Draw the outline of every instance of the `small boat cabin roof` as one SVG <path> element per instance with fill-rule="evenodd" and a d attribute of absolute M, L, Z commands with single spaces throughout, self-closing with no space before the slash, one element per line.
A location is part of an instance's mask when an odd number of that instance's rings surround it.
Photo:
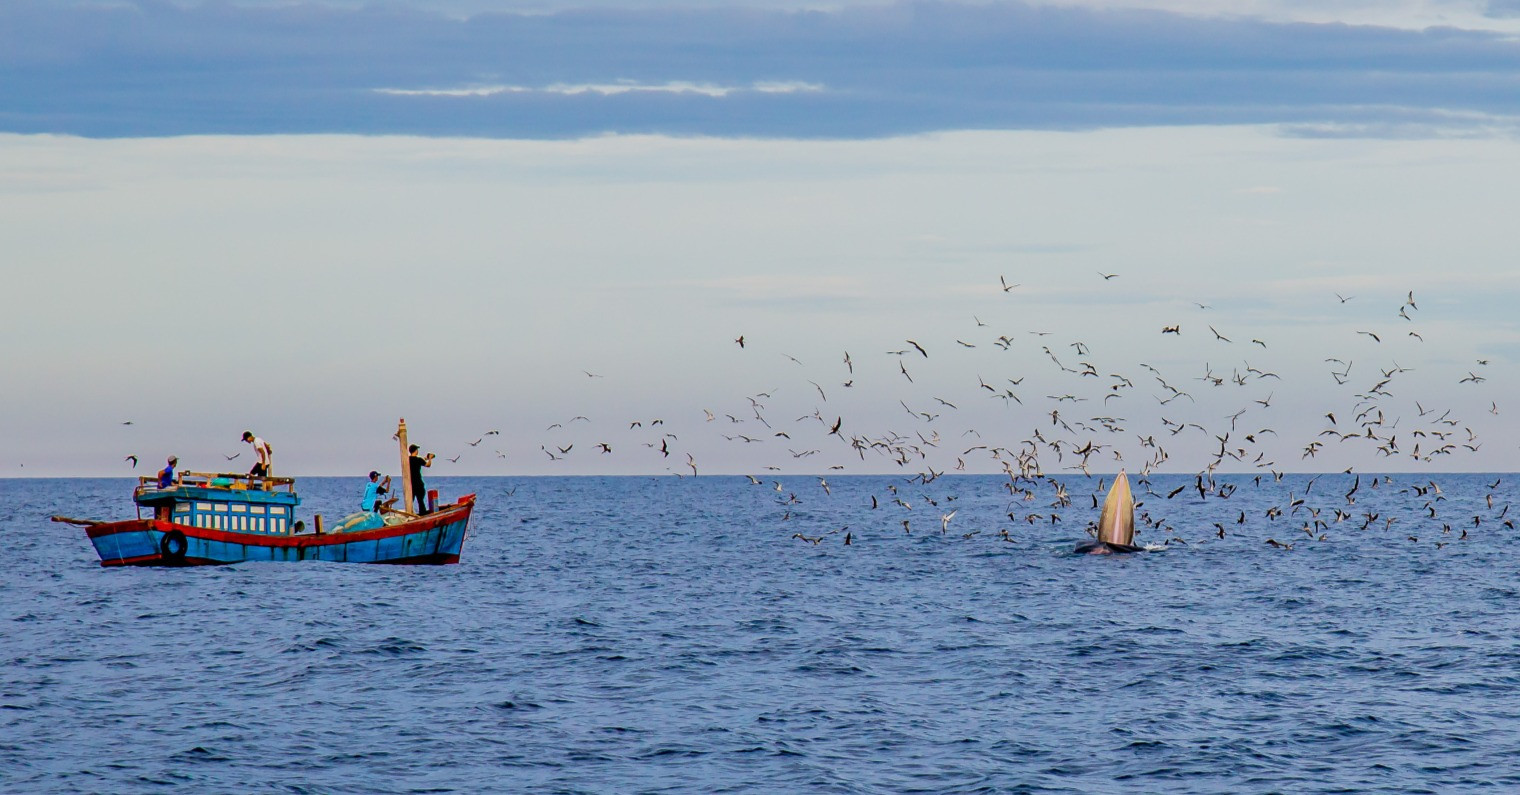
<path fill-rule="evenodd" d="M 143 507 L 157 507 L 185 501 L 201 501 L 219 503 L 298 505 L 300 501 L 294 490 L 294 479 L 256 476 L 243 474 L 183 472 L 178 474 L 175 481 L 166 488 L 159 488 L 157 477 L 141 477 L 134 493 L 134 502 Z"/>

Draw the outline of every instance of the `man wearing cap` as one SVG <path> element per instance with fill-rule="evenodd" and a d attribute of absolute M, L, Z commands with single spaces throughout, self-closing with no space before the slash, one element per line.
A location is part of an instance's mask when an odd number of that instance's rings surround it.
<path fill-rule="evenodd" d="M 418 515 L 424 515 L 428 513 L 427 508 L 426 487 L 423 480 L 422 469 L 426 467 L 430 468 L 435 455 L 430 452 L 424 456 L 420 454 L 418 445 L 413 444 L 408 447 L 409 456 L 408 460 L 411 488 L 416 502 Z"/>
<path fill-rule="evenodd" d="M 175 470 L 177 465 L 177 457 L 172 455 L 167 458 L 167 465 L 158 474 L 158 489 L 165 489 L 170 488 L 174 483 L 176 476 Z"/>
<path fill-rule="evenodd" d="M 255 464 L 248 474 L 252 477 L 269 477 L 272 463 L 272 449 L 266 441 L 256 436 L 250 431 L 245 430 L 242 435 L 242 440 L 253 445 L 257 460 Z"/>
<path fill-rule="evenodd" d="M 361 510 L 368 512 L 378 512 L 381 495 L 387 494 L 390 484 L 390 476 L 385 476 L 383 481 L 379 480 L 381 476 L 378 471 L 370 471 L 369 476 L 369 481 L 366 485 L 364 494 L 361 500 Z"/>

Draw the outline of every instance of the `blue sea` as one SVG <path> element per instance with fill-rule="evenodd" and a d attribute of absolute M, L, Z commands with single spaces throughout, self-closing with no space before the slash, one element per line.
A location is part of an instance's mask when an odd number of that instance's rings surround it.
<path fill-rule="evenodd" d="M 205 568 L 103 569 L 82 530 L 47 521 L 50 514 L 116 519 L 132 516 L 129 480 L 0 480 L 7 559 L 0 574 L 0 793 L 413 793 L 1512 792 L 1520 789 L 1520 583 L 1509 506 L 1517 494 L 1511 475 L 1361 475 L 1223 476 L 1201 497 L 1193 476 L 1157 476 L 1135 487 L 1150 553 L 1076 556 L 1102 479 L 1064 478 L 1072 504 L 1056 505 L 1054 486 L 983 476 L 944 476 L 927 484 L 896 477 L 777 477 L 438 478 L 444 498 L 478 492 L 478 518 L 459 565 L 418 568 L 294 562 Z M 360 478 L 302 479 L 303 513 L 346 514 L 363 487 Z"/>

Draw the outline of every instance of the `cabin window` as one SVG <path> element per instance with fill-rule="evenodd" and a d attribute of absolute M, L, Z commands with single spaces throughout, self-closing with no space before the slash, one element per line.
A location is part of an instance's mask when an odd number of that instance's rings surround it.
<path fill-rule="evenodd" d="M 195 506 L 197 511 L 209 511 L 213 509 L 210 503 L 201 502 L 197 502 Z"/>
<path fill-rule="evenodd" d="M 261 505 L 251 505 L 248 509 L 251 514 L 265 514 L 265 507 Z"/>
<path fill-rule="evenodd" d="M 190 505 L 187 503 L 179 503 L 174 506 L 174 513 L 179 514 L 188 514 L 190 511 Z"/>
<path fill-rule="evenodd" d="M 218 503 L 214 505 L 214 511 L 224 513 L 228 511 L 228 505 L 224 503 Z"/>
<path fill-rule="evenodd" d="M 275 515 L 285 515 L 285 508 L 282 506 L 269 506 L 269 513 Z"/>
<path fill-rule="evenodd" d="M 230 510 L 234 513 L 242 513 L 247 511 L 248 506 L 241 504 L 235 503 L 230 505 Z"/>

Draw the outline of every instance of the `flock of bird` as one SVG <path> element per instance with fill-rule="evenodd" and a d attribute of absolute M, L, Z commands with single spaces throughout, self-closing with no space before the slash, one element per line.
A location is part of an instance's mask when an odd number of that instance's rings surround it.
<path fill-rule="evenodd" d="M 1069 521 L 1091 532 L 1108 473 L 1126 469 L 1136 484 L 1138 534 L 1145 543 L 1198 543 L 1197 520 L 1179 528 L 1167 505 L 1220 505 L 1206 539 L 1225 539 L 1261 523 L 1269 546 L 1291 550 L 1298 543 L 1329 540 L 1337 528 L 1388 530 L 1398 521 L 1432 527 L 1442 545 L 1489 520 L 1512 529 L 1507 504 L 1490 488 L 1482 516 L 1442 516 L 1445 493 L 1432 476 L 1414 475 L 1401 487 L 1388 475 L 1365 475 L 1346 461 L 1399 462 L 1387 470 L 1417 469 L 1481 450 L 1480 426 L 1455 409 L 1395 396 L 1431 382 L 1389 357 L 1370 366 L 1346 355 L 1315 354 L 1320 381 L 1307 390 L 1287 388 L 1280 372 L 1251 364 L 1250 351 L 1265 357 L 1270 341 L 1236 331 L 1229 317 L 1197 302 L 1205 322 L 1177 321 L 1152 329 L 1158 349 L 1167 340 L 1199 334 L 1229 365 L 1201 362 L 1182 372 L 1176 362 L 1105 365 L 1101 342 L 1067 339 L 1051 331 L 1001 331 L 974 315 L 959 334 L 901 338 L 872 352 L 839 350 L 830 366 L 814 369 L 749 332 L 732 337 L 734 356 L 781 356 L 798 375 L 795 382 L 741 396 L 734 403 L 662 417 L 635 417 L 609 427 L 579 413 L 548 425 L 536 449 L 549 469 L 571 457 L 637 455 L 683 477 L 704 474 L 697 454 L 718 444 L 739 447 L 753 468 L 746 483 L 773 491 L 776 519 L 795 539 L 815 544 L 835 535 L 849 545 L 863 529 L 796 527 L 805 502 L 835 499 L 828 479 L 841 473 L 899 471 L 903 479 L 879 478 L 880 492 L 862 496 L 862 509 L 895 514 L 876 523 L 897 533 L 950 532 L 958 486 L 949 473 L 998 473 L 1010 507 L 999 527 L 957 528 L 957 533 L 1014 541 L 1025 526 Z M 1241 487 L 1268 489 L 1283 482 L 1286 469 L 1335 472 L 1349 490 L 1332 495 L 1312 477 L 1299 495 L 1290 492 L 1257 518 L 1230 507 L 1229 498 Z M 1410 290 L 1385 311 L 1390 325 L 1354 330 L 1380 360 L 1392 335 L 1423 344 L 1417 296 Z M 1374 490 L 1407 495 L 1413 501 L 1402 519 L 1385 510 L 1361 510 L 1357 499 Z M 483 449 L 508 460 L 493 428 L 439 459 L 452 464 Z M 1308 416 L 1319 422 L 1311 437 L 1288 440 L 1273 426 L 1274 410 L 1287 412 L 1301 434 Z M 1490 360 L 1475 358 L 1452 387 L 1482 390 Z M 1021 285 L 998 277 L 998 294 L 1016 297 Z M 967 372 L 934 366 L 938 348 Z M 1021 352 L 1018 373 L 1007 374 L 1008 360 L 988 356 Z M 876 410 L 886 400 L 894 404 L 895 423 Z M 797 487 L 797 474 L 817 479 L 816 487 Z M 1099 288 L 1121 274 L 1099 273 Z M 1500 407 L 1486 397 L 1488 415 L 1498 416 Z M 1357 297 L 1335 294 L 1334 301 L 1345 306 Z M 1000 412 L 987 426 L 987 405 Z M 1428 530 L 1405 535 L 1417 542 Z"/>

